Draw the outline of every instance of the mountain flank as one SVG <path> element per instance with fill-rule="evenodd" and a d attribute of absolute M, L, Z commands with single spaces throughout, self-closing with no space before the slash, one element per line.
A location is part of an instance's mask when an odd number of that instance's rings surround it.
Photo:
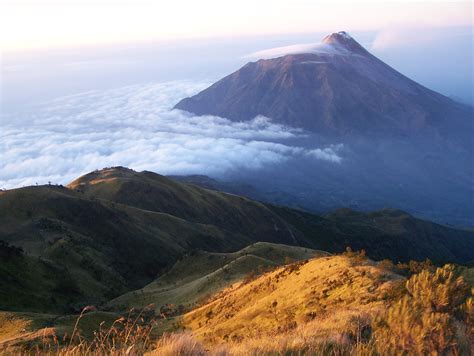
<path fill-rule="evenodd" d="M 304 53 L 297 52 L 249 63 L 194 96 L 181 100 L 174 108 L 200 115 L 217 115 L 236 121 L 248 121 L 260 115 L 270 118 L 274 122 L 332 136 L 347 136 L 360 135 L 367 138 L 374 134 L 385 136 L 439 136 L 452 139 L 462 137 L 465 143 L 472 131 L 472 109 L 431 90 L 406 77 L 371 54 L 349 35 L 343 31 L 328 36 L 318 45 Z"/>

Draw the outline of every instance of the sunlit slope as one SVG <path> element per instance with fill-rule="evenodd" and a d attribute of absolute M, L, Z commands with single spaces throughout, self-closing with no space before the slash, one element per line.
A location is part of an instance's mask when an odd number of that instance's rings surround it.
<path fill-rule="evenodd" d="M 132 307 L 143 307 L 153 303 L 157 310 L 168 303 L 177 307 L 181 304 L 186 310 L 196 303 L 253 273 L 259 273 L 268 268 L 274 268 L 279 265 L 293 261 L 306 259 L 314 257 L 327 255 L 327 253 L 306 248 L 260 242 L 233 253 L 211 253 L 203 251 L 194 251 L 185 256 L 180 260 L 166 273 L 142 289 L 130 292 L 112 300 L 108 305 L 122 310 Z"/>
<path fill-rule="evenodd" d="M 395 291 L 402 277 L 381 268 L 375 263 L 365 258 L 341 256 L 315 258 L 314 259 L 281 267 L 248 283 L 236 284 L 217 296 L 215 300 L 183 316 L 183 326 L 190 329 L 208 343 L 218 343 L 228 340 L 240 340 L 261 335 L 269 335 L 291 329 L 311 321 L 319 322 L 319 327 L 315 331 L 323 337 L 340 332 L 352 318 L 369 316 L 385 308 L 388 300 L 396 295 Z"/>

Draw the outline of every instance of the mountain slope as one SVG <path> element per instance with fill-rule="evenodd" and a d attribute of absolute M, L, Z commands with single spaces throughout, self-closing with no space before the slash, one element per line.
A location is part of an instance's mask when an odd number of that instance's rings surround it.
<path fill-rule="evenodd" d="M 183 309 L 188 309 L 207 296 L 213 294 L 250 274 L 289 262 L 327 255 L 327 253 L 307 248 L 268 243 L 258 242 L 236 252 L 228 253 L 212 253 L 204 251 L 193 251 L 183 257 L 168 271 L 157 279 L 141 289 L 127 293 L 111 301 L 106 305 L 126 311 L 132 307 L 144 307 L 153 303 L 158 310 L 168 304 L 177 307 L 181 305 Z"/>
<path fill-rule="evenodd" d="M 155 179 L 161 179 L 159 175 L 148 173 L 136 173 L 137 177 L 94 185 L 108 199 L 98 198 L 66 187 L 54 186 L 35 186 L 0 192 L 0 240 L 23 249 L 24 253 L 2 264 L 0 272 L 2 290 L 7 294 L 29 293 L 36 296 L 28 305 L 23 298 L 1 298 L 0 309 L 39 311 L 55 311 L 74 310 L 87 303 L 99 303 L 145 285 L 170 266 L 181 256 L 190 250 L 199 249 L 210 251 L 235 251 L 257 241 L 266 240 L 281 243 L 294 244 L 294 236 L 285 222 L 264 205 L 244 198 L 177 183 L 163 178 L 164 184 L 172 187 L 167 191 L 148 191 L 150 186 L 146 177 L 150 175 Z M 108 179 L 110 174 L 122 177 L 133 172 L 120 168 L 93 173 L 98 180 Z M 144 209 L 120 203 L 129 196 L 132 203 L 157 204 L 156 212 L 148 205 Z M 27 286 L 34 284 L 36 277 L 42 282 L 32 289 Z M 139 197 L 139 191 L 143 192 L 143 201 Z M 128 191 L 130 181 L 133 189 Z M 108 194 L 116 191 L 115 197 Z M 188 221 L 179 216 L 188 216 Z M 87 185 L 82 187 L 89 192 Z M 185 197 L 179 200 L 181 194 Z"/>
<path fill-rule="evenodd" d="M 385 211 L 363 214 L 352 212 L 321 216 L 288 208 L 268 206 L 250 199 L 176 182 L 150 172 L 136 172 L 120 167 L 93 172 L 80 178 L 67 187 L 57 186 L 34 186 L 0 192 L 0 243 L 0 296 L 0 309 L 42 312 L 65 312 L 74 311 L 87 304 L 100 304 L 130 291 L 142 288 L 164 273 L 183 256 L 194 250 L 204 250 L 210 253 L 233 252 L 259 241 L 298 246 L 338 253 L 350 245 L 354 249 L 365 249 L 371 258 L 401 260 L 432 258 L 436 262 L 452 262 L 465 263 L 474 260 L 474 232 L 453 229 L 416 219 L 402 212 Z M 271 254 L 267 251 L 263 254 L 243 256 L 237 261 L 237 271 L 247 271 L 245 265 L 269 264 Z"/>
<path fill-rule="evenodd" d="M 473 259 L 474 236 L 471 231 L 456 229 L 416 218 L 400 210 L 388 209 L 365 213 L 347 209 L 339 209 L 331 213 L 321 216 L 293 209 L 278 207 L 272 208 L 290 224 L 310 239 L 309 245 L 313 248 L 333 252 L 341 252 L 348 246 L 355 250 L 364 249 L 371 258 L 378 259 L 390 258 L 394 261 L 423 260 L 427 258 L 437 263 L 455 262 L 460 263 L 467 263 Z"/>
<path fill-rule="evenodd" d="M 194 248 L 204 248 L 210 250 L 220 250 L 235 249 L 249 244 L 252 240 L 245 236 L 221 231 L 216 227 L 187 221 L 170 215 L 141 210 L 104 201 L 84 199 L 66 188 L 52 187 L 33 187 L 3 192 L 0 196 L 0 224 L 0 239 L 23 249 L 27 257 L 51 266 L 50 269 L 62 270 L 65 281 L 46 283 L 44 295 L 52 295 L 67 290 L 69 309 L 77 301 L 98 303 L 131 289 L 138 288 L 152 280 L 158 273 L 171 264 L 184 252 Z M 39 311 L 49 310 L 63 310 L 65 304 L 53 303 L 39 303 Z M 11 300 L 12 304 L 3 305 L 6 299 L 1 299 L 0 308 L 23 308 L 18 299 Z M 28 274 L 29 263 L 18 263 L 16 272 Z M 57 272 L 46 274 L 44 278 L 53 278 Z M 7 290 L 15 286 L 11 284 L 6 286 Z M 27 310 L 38 311 L 35 307 Z M 37 301 L 43 300 L 37 295 Z M 24 281 L 17 281 L 21 286 Z"/>
<path fill-rule="evenodd" d="M 399 73 L 372 55 L 345 32 L 338 32 L 326 37 L 320 46 L 309 53 L 294 53 L 275 58 L 259 60 L 248 64 L 194 96 L 181 101 L 174 107 L 200 115 L 210 114 L 225 117 L 235 121 L 250 120 L 259 115 L 264 115 L 279 123 L 321 133 L 341 135 L 356 134 L 370 135 L 376 133 L 386 135 L 440 135 L 445 137 L 454 134 L 468 139 L 466 130 L 472 134 L 472 110 L 422 86 Z"/>
<path fill-rule="evenodd" d="M 403 277 L 381 268 L 370 260 L 340 256 L 318 258 L 278 268 L 248 283 L 237 284 L 224 291 L 207 304 L 190 312 L 183 317 L 183 326 L 192 330 L 194 334 L 210 344 L 217 344 L 227 341 L 243 341 L 254 338 L 276 335 L 295 328 L 312 320 L 319 326 L 314 328 L 312 337 L 328 337 L 343 330 L 356 318 L 365 319 L 384 309 L 389 301 L 388 296 L 393 295 Z"/>
<path fill-rule="evenodd" d="M 408 277 L 398 275 L 399 269 L 392 264 L 371 261 L 361 254 L 347 253 L 341 255 L 317 258 L 287 265 L 266 273 L 253 280 L 234 285 L 215 296 L 206 304 L 184 315 L 181 324 L 214 352 L 236 355 L 301 355 L 326 355 L 330 354 L 347 355 L 396 355 L 402 351 L 406 354 L 472 354 L 472 292 L 452 264 L 438 268 L 426 268 Z"/>
<path fill-rule="evenodd" d="M 169 214 L 193 222 L 213 225 L 228 231 L 237 232 L 250 236 L 258 237 L 258 241 L 271 241 L 291 244 L 290 234 L 284 222 L 274 213 L 263 204 L 243 197 L 201 188 L 193 185 L 183 184 L 152 172 L 138 172 L 122 167 L 115 167 L 96 172 L 92 172 L 81 177 L 69 184 L 69 188 L 78 192 L 88 199 L 101 199 L 115 202 L 145 210 Z"/>

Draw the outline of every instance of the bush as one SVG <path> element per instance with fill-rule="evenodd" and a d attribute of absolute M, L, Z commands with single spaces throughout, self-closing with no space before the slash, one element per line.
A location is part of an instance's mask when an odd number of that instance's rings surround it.
<path fill-rule="evenodd" d="M 251 282 L 257 278 L 257 273 L 254 271 L 249 271 L 244 277 L 242 281 L 243 286 L 244 285 L 247 284 Z"/>
<path fill-rule="evenodd" d="M 462 308 L 468 297 L 468 291 L 464 280 L 456 275 L 454 266 L 447 265 L 432 272 L 425 270 L 418 274 L 411 277 L 406 283 L 407 294 L 392 305 L 384 316 L 375 319 L 373 323 L 373 339 L 376 351 L 381 354 L 459 354 L 469 349 L 469 342 L 459 326 L 461 321 L 455 318 L 456 313 L 464 313 L 469 307 Z"/>
<path fill-rule="evenodd" d="M 407 281 L 406 286 L 409 293 L 416 302 L 422 303 L 425 309 L 429 309 L 436 312 L 453 313 L 455 309 L 467 299 L 468 288 L 462 277 L 458 276 L 453 265 L 446 265 L 442 268 L 438 268 L 433 274 L 429 270 L 425 270 L 418 274 L 414 275 Z"/>
<path fill-rule="evenodd" d="M 433 272 L 436 270 L 436 266 L 428 259 L 424 260 L 426 261 L 419 261 L 411 260 L 407 263 L 404 263 L 398 262 L 396 266 L 395 266 L 397 274 L 398 273 L 406 276 L 410 276 L 414 274 L 420 273 L 423 271 L 427 270 L 431 272 Z"/>
<path fill-rule="evenodd" d="M 396 268 L 394 264 L 391 260 L 387 259 L 381 260 L 383 261 L 378 262 L 378 266 L 382 269 L 387 270 L 392 272 L 395 271 L 395 267 Z"/>
<path fill-rule="evenodd" d="M 22 248 L 11 245 L 7 242 L 0 240 L 0 259 L 7 260 L 13 259 L 14 258 L 23 256 L 24 252 Z"/>

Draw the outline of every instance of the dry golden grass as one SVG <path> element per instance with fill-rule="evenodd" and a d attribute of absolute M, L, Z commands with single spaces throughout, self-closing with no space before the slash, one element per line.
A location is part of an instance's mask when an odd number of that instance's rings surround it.
<path fill-rule="evenodd" d="M 453 265 L 447 265 L 434 271 L 424 270 L 410 278 L 406 283 L 407 294 L 391 305 L 385 314 L 376 318 L 372 326 L 374 346 L 378 353 L 385 354 L 403 353 L 451 355 L 471 354 L 473 345 L 472 325 L 472 291 L 469 291 L 467 285 L 462 277 L 457 274 Z"/>
<path fill-rule="evenodd" d="M 365 355 L 468 355 L 473 353 L 474 310 L 472 292 L 454 266 L 449 265 L 435 269 L 430 267 L 407 279 L 391 272 L 393 266 L 368 260 L 363 254 L 350 252 L 340 256 L 325 257 L 289 264 L 233 286 L 214 296 L 208 303 L 184 316 L 181 324 L 189 330 L 164 334 L 157 341 L 152 337 L 158 321 L 153 316 L 153 307 L 129 314 L 117 320 L 110 326 L 101 325 L 91 338 L 82 337 L 80 325 L 88 310 L 84 310 L 75 322 L 71 335 L 59 340 L 51 329 L 45 328 L 41 342 L 14 349 L 3 349 L 3 353 L 74 355 L 102 354 L 113 355 L 145 354 L 154 355 Z M 16 327 L 24 326 L 20 321 Z"/>
<path fill-rule="evenodd" d="M 0 315 L 0 342 L 7 341 L 15 338 L 25 333 L 28 328 L 29 328 L 31 324 L 31 320 L 22 317 L 10 312 L 2 312 Z"/>
<path fill-rule="evenodd" d="M 300 355 L 304 354 L 319 355 L 414 355 L 427 354 L 450 355 L 468 355 L 473 353 L 473 316 L 474 311 L 472 295 L 463 279 L 450 264 L 437 269 L 430 266 L 407 279 L 395 274 L 382 263 L 374 263 L 360 254 L 349 252 L 344 255 L 316 259 L 279 268 L 245 284 L 230 288 L 208 304 L 185 315 L 182 323 L 214 353 L 229 355 Z"/>
<path fill-rule="evenodd" d="M 147 355 L 154 356 L 168 356 L 183 355 L 196 356 L 205 355 L 206 351 L 202 343 L 195 338 L 189 333 L 176 333 L 172 334 L 165 334 L 156 345 L 156 349 Z"/>
<path fill-rule="evenodd" d="M 215 344 L 228 341 L 241 341 L 251 338 L 273 335 L 291 330 L 312 320 L 318 325 L 314 337 L 332 337 L 333 333 L 352 328 L 347 324 L 354 318 L 365 318 L 387 308 L 390 297 L 395 294 L 402 278 L 392 272 L 378 268 L 375 263 L 365 258 L 341 256 L 334 256 L 315 259 L 306 262 L 291 264 L 266 273 L 250 283 L 233 286 L 221 293 L 217 299 L 185 315 L 182 322 L 183 326 L 189 329 L 208 344 Z"/>
<path fill-rule="evenodd" d="M 137 311 L 131 310 L 127 316 L 120 317 L 111 323 L 101 322 L 96 330 L 90 330 L 91 334 L 88 338 L 83 333 L 83 321 L 86 317 L 88 312 L 94 312 L 95 308 L 90 306 L 83 309 L 81 313 L 76 319 L 70 334 L 57 335 L 55 328 L 47 327 L 28 334 L 16 343 L 6 343 L 0 344 L 0 354 L 17 355 L 67 355 L 117 355 L 142 354 L 154 348 L 155 341 L 152 333 L 158 322 L 155 317 L 150 317 L 150 308 Z"/>
<path fill-rule="evenodd" d="M 205 298 L 218 292 L 234 283 L 241 281 L 247 275 L 256 274 L 268 269 L 273 269 L 277 266 L 284 264 L 285 259 L 296 261 L 318 256 L 328 256 L 325 252 L 302 247 L 290 246 L 264 242 L 258 242 L 236 252 L 230 253 L 214 253 L 198 251 L 185 257 L 179 261 L 166 273 L 151 283 L 141 289 L 126 293 L 108 302 L 108 306 L 125 310 L 134 307 L 142 307 L 154 303 L 158 312 L 162 306 L 168 305 L 181 306 L 187 310 L 192 309 Z"/>
<path fill-rule="evenodd" d="M 233 341 L 218 345 L 213 350 L 220 353 L 230 355 L 266 355 L 270 354 L 283 355 L 303 354 L 318 355 L 347 355 L 355 353 L 358 344 L 364 336 L 367 324 L 367 319 L 364 319 L 356 313 L 346 313 L 348 314 L 339 316 L 344 319 L 344 327 L 332 330 L 323 337 L 321 333 L 321 320 L 315 320 L 300 325 L 293 329 L 273 334 L 264 335 L 260 337 L 248 338 L 238 342 Z M 348 324 L 352 327 L 347 328 Z"/>

